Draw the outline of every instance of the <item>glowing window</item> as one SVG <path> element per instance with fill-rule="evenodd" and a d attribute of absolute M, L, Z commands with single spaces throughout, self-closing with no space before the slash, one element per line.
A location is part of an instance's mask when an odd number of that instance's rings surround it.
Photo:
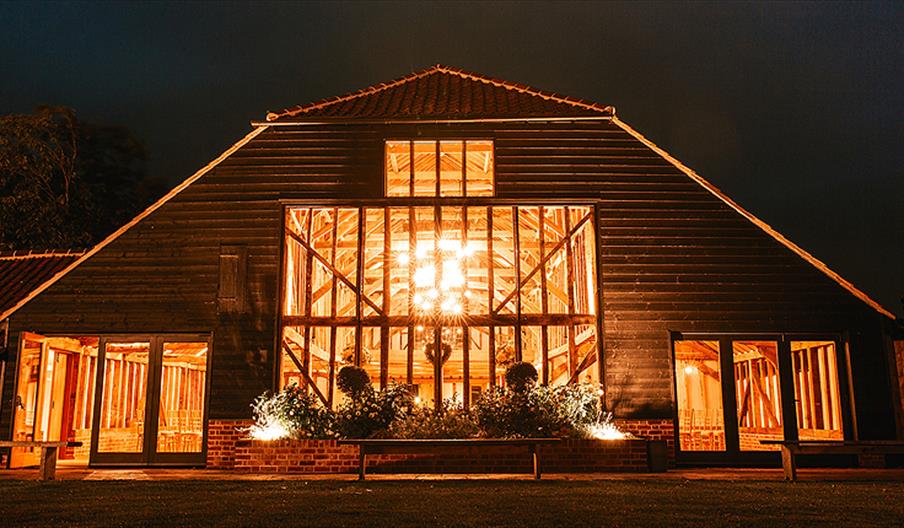
<path fill-rule="evenodd" d="M 600 383 L 593 208 L 585 205 L 512 206 L 445 204 L 408 204 L 383 207 L 289 207 L 286 219 L 280 386 L 297 384 L 331 407 L 342 403 L 334 375 L 345 365 L 363 366 L 376 386 L 394 381 L 412 385 L 414 393 L 424 404 L 454 397 L 465 404 L 489 388 L 503 384 L 505 368 L 518 361 L 528 361 L 536 367 L 542 383 L 555 386 L 579 382 Z"/>
<path fill-rule="evenodd" d="M 392 197 L 433 197 L 492 196 L 494 191 L 494 175 L 493 142 L 488 140 L 423 140 L 413 141 L 386 141 L 385 155 L 386 195 Z"/>

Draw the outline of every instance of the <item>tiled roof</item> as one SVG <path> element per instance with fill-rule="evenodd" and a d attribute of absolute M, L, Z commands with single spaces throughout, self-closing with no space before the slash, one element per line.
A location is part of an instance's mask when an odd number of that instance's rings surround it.
<path fill-rule="evenodd" d="M 291 121 L 312 118 L 435 119 L 542 117 L 612 116 L 615 112 L 614 108 L 541 91 L 527 86 L 494 79 L 448 67 L 437 65 L 426 70 L 342 96 L 267 114 L 267 121 Z"/>
<path fill-rule="evenodd" d="M 67 252 L 65 253 L 29 253 L 6 255 L 0 255 L 0 314 L 15 305 L 35 289 L 52 278 L 82 254 Z"/>

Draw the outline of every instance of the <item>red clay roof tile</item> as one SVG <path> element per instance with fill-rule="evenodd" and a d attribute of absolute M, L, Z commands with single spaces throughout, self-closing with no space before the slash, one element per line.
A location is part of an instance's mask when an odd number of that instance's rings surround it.
<path fill-rule="evenodd" d="M 15 305 L 35 289 L 53 277 L 76 259 L 81 256 L 81 253 L 40 253 L 42 254 L 0 255 L 0 314 Z"/>
<path fill-rule="evenodd" d="M 313 118 L 427 119 L 541 117 L 613 116 L 614 108 L 541 91 L 522 85 L 499 80 L 439 65 L 390 82 L 382 83 L 346 95 L 267 114 L 267 121 L 271 122 L 303 120 Z"/>

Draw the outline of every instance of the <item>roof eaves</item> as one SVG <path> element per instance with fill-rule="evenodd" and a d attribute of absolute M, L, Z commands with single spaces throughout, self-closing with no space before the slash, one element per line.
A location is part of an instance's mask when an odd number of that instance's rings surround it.
<path fill-rule="evenodd" d="M 32 251 L 28 250 L 23 252 L 18 251 L 14 251 L 10 253 L 6 253 L 0 252 L 0 260 L 6 261 L 11 260 L 43 259 L 44 258 L 57 258 L 68 257 L 75 258 L 84 254 L 86 252 L 82 250 L 50 251 Z"/>

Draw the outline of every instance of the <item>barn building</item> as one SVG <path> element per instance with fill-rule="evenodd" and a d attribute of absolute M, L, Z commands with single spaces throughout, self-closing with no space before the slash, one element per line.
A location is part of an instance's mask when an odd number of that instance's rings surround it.
<path fill-rule="evenodd" d="M 604 387 L 606 402 L 624 429 L 670 441 L 678 463 L 753 463 L 778 458 L 760 439 L 894 439 L 900 392 L 891 333 L 895 316 L 618 118 L 615 109 L 437 65 L 427 70 L 340 97 L 268 114 L 246 136 L 100 244 L 55 270 L 2 310 L 8 338 L 0 414 L 0 438 L 18 440 L 67 439 L 84 441 L 83 448 L 61 450 L 62 461 L 95 465 L 200 465 L 228 468 L 237 427 L 248 422 L 252 400 L 265 391 L 298 382 L 328 406 L 337 404 L 336 374 L 343 365 L 362 365 L 376 385 L 406 382 L 425 405 L 453 397 L 466 405 L 503 380 L 502 373 L 512 361 L 530 361 L 546 384 L 589 382 Z M 36 453 L 16 447 L 6 459 L 12 468 L 34 463 Z"/>

